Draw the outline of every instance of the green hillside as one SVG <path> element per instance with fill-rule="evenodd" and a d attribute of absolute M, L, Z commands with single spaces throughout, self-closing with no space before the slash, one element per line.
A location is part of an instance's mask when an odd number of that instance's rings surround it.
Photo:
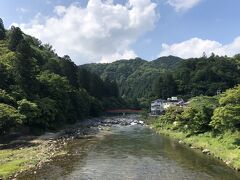
<path fill-rule="evenodd" d="M 112 63 L 106 64 L 90 64 L 82 65 L 81 67 L 85 68 L 90 71 L 100 75 L 102 79 L 107 79 L 114 80 L 118 83 L 121 96 L 129 98 L 148 98 L 152 96 L 154 82 L 159 76 L 163 72 L 167 70 L 175 68 L 183 59 L 177 57 L 171 56 L 166 57 L 162 57 L 150 62 L 139 58 L 127 60 L 120 60 Z"/>
<path fill-rule="evenodd" d="M 49 129 L 54 129 L 67 123 L 73 123 L 86 117 L 100 115 L 103 110 L 109 108 L 115 108 L 123 106 L 124 102 L 119 96 L 118 88 L 116 82 L 112 81 L 104 81 L 97 75 L 80 68 L 66 55 L 62 57 L 58 56 L 49 44 L 42 44 L 40 40 L 25 34 L 17 27 L 13 27 L 9 30 L 5 30 L 2 20 L 0 18 L 0 136 L 13 131 L 20 131 L 27 128 L 31 132 L 35 133 Z"/>
<path fill-rule="evenodd" d="M 180 96 L 187 100 L 192 97 L 200 95 L 215 95 L 218 91 L 221 92 L 229 88 L 231 88 L 240 83 L 239 55 L 232 57 L 222 57 L 213 55 L 208 57 L 185 59 L 186 60 L 174 56 L 162 57 L 152 61 L 146 61 L 139 58 L 127 60 L 122 60 L 107 64 L 90 64 L 82 65 L 81 67 L 99 75 L 103 79 L 116 81 L 119 86 L 120 94 L 122 97 L 131 102 L 138 100 L 143 106 L 148 107 L 151 100 L 158 98 L 165 98 L 173 96 Z"/>

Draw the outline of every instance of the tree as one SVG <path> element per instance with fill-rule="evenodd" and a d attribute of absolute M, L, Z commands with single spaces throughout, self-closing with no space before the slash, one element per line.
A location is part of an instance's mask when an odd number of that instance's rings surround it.
<path fill-rule="evenodd" d="M 199 96 L 200 97 L 196 97 L 191 100 L 189 105 L 184 110 L 181 115 L 181 121 L 188 126 L 188 131 L 190 131 L 192 133 L 203 133 L 208 131 L 211 130 L 210 121 L 211 123 L 211 118 L 213 114 L 214 109 L 217 107 L 217 101 L 215 97 Z"/>
<path fill-rule="evenodd" d="M 24 121 L 23 120 L 23 124 L 29 126 L 33 126 L 35 122 L 39 115 L 39 110 L 37 104 L 29 101 L 25 99 L 23 99 L 17 102 L 18 106 L 18 111 L 26 117 Z"/>
<path fill-rule="evenodd" d="M 212 127 L 217 131 L 224 131 L 229 129 L 234 131 L 235 130 L 240 130 L 240 85 L 239 85 L 235 87 L 235 88 L 227 90 L 226 92 L 222 94 L 219 100 L 220 107 L 216 108 L 214 111 L 211 123 Z"/>
<path fill-rule="evenodd" d="M 60 59 L 60 65 L 61 71 L 61 75 L 67 77 L 67 78 L 69 81 L 70 85 L 72 85 L 72 86 L 77 88 L 78 87 L 77 72 L 77 67 L 68 55 L 65 55 L 64 57 Z"/>
<path fill-rule="evenodd" d="M 56 115 L 57 117 L 58 111 L 56 101 L 50 98 L 46 97 L 41 99 L 40 99 L 36 101 L 36 103 L 38 107 L 39 111 L 39 115 L 37 119 L 35 120 L 34 124 L 37 126 L 42 128 L 43 129 L 50 128 L 54 128 L 54 126 L 57 120 Z"/>
<path fill-rule="evenodd" d="M 5 36 L 5 30 L 3 22 L 3 21 L 0 17 L 0 40 L 6 39 L 5 38 L 6 34 Z"/>
<path fill-rule="evenodd" d="M 234 131 L 236 130 L 240 130 L 240 105 L 225 105 L 227 106 L 216 108 L 214 111 L 214 113 L 212 117 L 211 126 L 218 132 L 222 132 L 226 130 L 230 130 Z"/>
<path fill-rule="evenodd" d="M 16 27 L 12 26 L 11 28 L 9 40 L 9 49 L 13 51 L 16 51 L 17 47 L 19 44 L 23 39 L 22 32 L 20 28 L 18 27 Z"/>
<path fill-rule="evenodd" d="M 69 93 L 71 91 L 71 87 L 69 84 L 69 82 L 66 77 L 63 77 L 59 75 L 52 73 L 51 73 L 48 71 L 42 71 L 37 77 L 37 78 L 40 83 L 40 89 L 41 93 L 39 93 L 41 97 L 49 97 L 55 101 L 56 103 L 56 108 L 58 112 L 56 119 L 58 119 L 58 122 L 61 123 L 67 122 L 69 120 L 69 116 L 68 115 L 71 102 L 70 100 Z"/>
<path fill-rule="evenodd" d="M 90 102 L 90 114 L 93 116 L 99 116 L 103 110 L 102 103 L 101 105 L 100 101 L 95 98 L 92 97 L 90 100 L 91 104 Z"/>
<path fill-rule="evenodd" d="M 100 77 L 95 74 L 91 74 L 90 84 L 89 87 L 89 91 L 90 95 L 91 95 L 99 99 L 102 99 L 100 98 L 104 97 L 105 93 L 105 85 L 103 81 L 102 81 Z"/>
<path fill-rule="evenodd" d="M 37 80 L 36 77 L 37 72 L 36 67 L 36 63 L 31 58 L 23 56 L 24 55 L 19 54 L 17 59 L 15 63 L 15 70 L 16 68 L 15 77 L 16 81 L 20 87 L 26 94 L 28 97 L 32 98 L 33 95 L 38 91 L 38 87 L 39 85 Z"/>
<path fill-rule="evenodd" d="M 172 74 L 167 72 L 167 73 L 162 74 L 156 82 L 155 85 L 154 89 L 155 91 L 155 95 L 160 98 L 165 99 L 169 97 L 173 96 L 177 94 L 177 86 Z"/>
<path fill-rule="evenodd" d="M 86 70 L 87 69 L 82 68 L 78 68 L 77 74 L 79 87 L 84 89 L 89 92 L 90 91 L 90 87 L 91 73 Z"/>
<path fill-rule="evenodd" d="M 20 114 L 18 110 L 13 107 L 12 106 L 1 103 L 0 104 L 0 135 L 3 135 L 9 132 L 11 128 L 13 128 L 20 124 L 24 121 L 25 117 L 24 115 Z"/>
<path fill-rule="evenodd" d="M 16 51 L 17 49 L 18 54 L 19 52 L 23 58 L 28 58 L 32 57 L 32 52 L 31 48 L 29 44 L 26 40 L 22 39 L 17 46 Z"/>

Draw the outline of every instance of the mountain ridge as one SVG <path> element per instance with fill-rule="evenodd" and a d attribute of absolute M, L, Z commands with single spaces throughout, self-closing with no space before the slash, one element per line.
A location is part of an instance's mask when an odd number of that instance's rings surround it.
<path fill-rule="evenodd" d="M 172 56 L 164 56 L 151 61 L 147 61 L 138 57 L 138 58 L 127 60 L 120 60 L 110 63 L 92 63 L 88 64 L 80 65 L 80 67 L 88 70 L 100 76 L 103 80 L 107 80 L 116 81 L 119 86 L 120 94 L 122 97 L 133 98 L 139 98 L 148 97 L 152 96 L 153 88 L 154 81 L 159 77 L 160 73 L 165 72 L 163 71 L 174 69 L 180 62 L 184 60 L 184 59 L 178 57 Z"/>

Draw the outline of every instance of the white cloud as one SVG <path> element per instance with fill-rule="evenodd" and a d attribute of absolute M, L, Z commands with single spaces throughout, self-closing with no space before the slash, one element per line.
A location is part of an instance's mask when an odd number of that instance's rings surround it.
<path fill-rule="evenodd" d="M 127 50 L 121 53 L 122 54 L 118 53 L 119 52 L 113 54 L 107 55 L 102 56 L 102 58 L 100 62 L 103 63 L 109 63 L 115 61 L 115 60 L 130 59 L 136 58 L 137 56 L 133 50 Z"/>
<path fill-rule="evenodd" d="M 202 56 L 204 51 L 209 57 L 213 51 L 213 53 L 221 56 L 225 56 L 225 55 L 229 56 L 233 56 L 236 54 L 240 53 L 240 36 L 233 40 L 233 42 L 224 45 L 216 41 L 209 40 L 205 40 L 198 38 L 193 38 L 182 42 L 169 45 L 167 44 L 162 44 L 162 50 L 159 55 L 160 56 L 165 56 L 172 55 L 184 58 L 198 57 Z"/>
<path fill-rule="evenodd" d="M 83 7 L 78 4 L 73 4 L 68 7 L 62 6 L 56 6 L 54 10 L 55 16 L 46 18 L 43 22 L 39 22 L 45 18 L 36 18 L 31 22 L 27 24 L 18 24 L 25 33 L 35 36 L 45 43 L 51 43 L 59 55 L 69 54 L 76 63 L 79 64 L 85 63 L 91 61 L 95 61 L 110 62 L 118 59 L 135 57 L 136 56 L 135 52 L 131 49 L 131 45 L 143 34 L 153 29 L 160 15 L 156 11 L 156 4 L 149 0 L 130 0 L 125 4 L 114 4 L 112 0 L 89 0 L 87 6 Z"/>
<path fill-rule="evenodd" d="M 201 0 L 167 0 L 167 3 L 172 6 L 174 7 L 177 12 L 181 11 L 185 11 L 189 9 L 190 9 L 198 4 Z"/>

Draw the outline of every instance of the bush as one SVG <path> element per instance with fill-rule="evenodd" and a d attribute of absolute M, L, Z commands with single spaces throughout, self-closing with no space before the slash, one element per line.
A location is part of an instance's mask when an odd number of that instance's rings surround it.
<path fill-rule="evenodd" d="M 199 96 L 200 97 L 196 97 L 191 100 L 188 106 L 183 112 L 181 115 L 181 119 L 187 126 L 189 131 L 194 134 L 195 133 L 203 133 L 211 130 L 210 121 L 211 123 L 211 118 L 213 114 L 214 109 L 217 107 L 217 100 L 215 97 Z"/>

